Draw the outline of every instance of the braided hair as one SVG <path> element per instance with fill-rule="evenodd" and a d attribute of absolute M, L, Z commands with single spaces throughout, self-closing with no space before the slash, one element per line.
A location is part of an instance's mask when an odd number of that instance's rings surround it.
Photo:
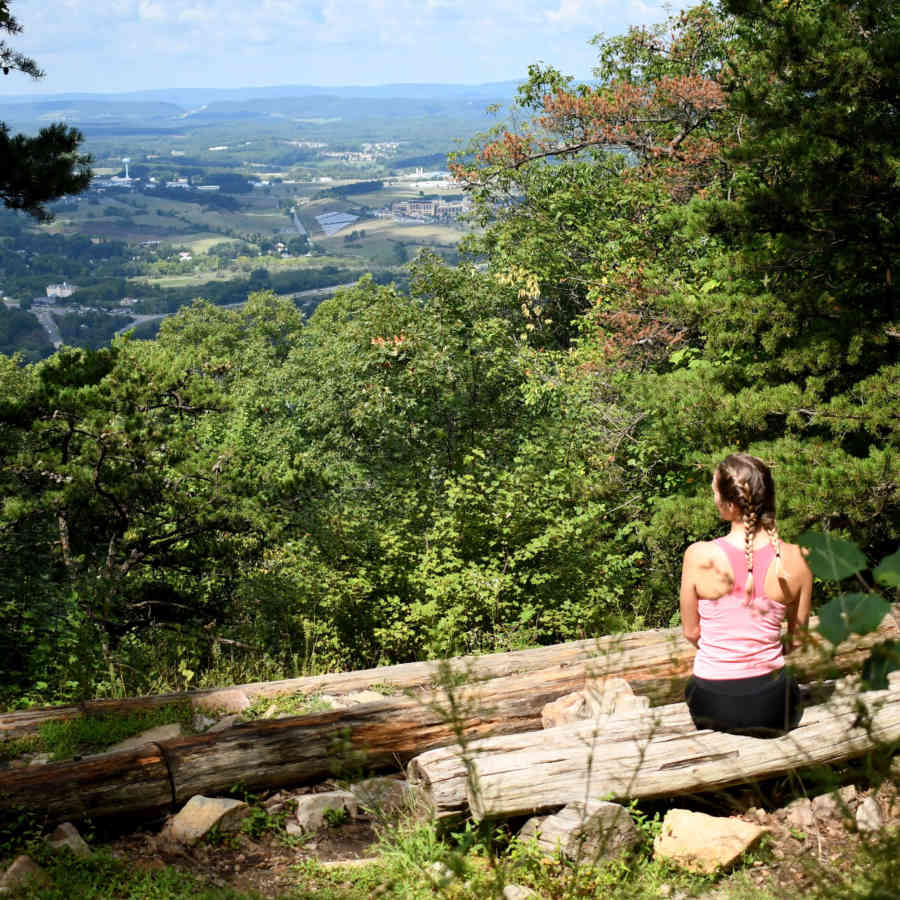
<path fill-rule="evenodd" d="M 754 586 L 753 571 L 753 543 L 756 532 L 761 526 L 766 532 L 775 550 L 776 558 L 776 574 L 780 580 L 783 576 L 779 538 L 775 515 L 775 491 L 771 471 L 763 461 L 746 453 L 738 453 L 727 456 L 715 469 L 715 483 L 720 496 L 724 501 L 734 504 L 740 512 L 745 532 L 745 543 L 744 550 L 748 574 L 745 589 L 748 602 L 752 598 Z"/>

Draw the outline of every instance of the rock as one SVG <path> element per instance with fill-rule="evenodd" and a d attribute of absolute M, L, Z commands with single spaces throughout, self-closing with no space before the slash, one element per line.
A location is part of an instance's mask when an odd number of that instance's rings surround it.
<path fill-rule="evenodd" d="M 183 732 L 182 726 L 177 722 L 153 728 L 120 742 L 104 750 L 103 754 L 136 749 L 148 743 L 170 740 L 182 736 Z"/>
<path fill-rule="evenodd" d="M 807 798 L 801 798 L 792 802 L 785 808 L 786 814 L 786 822 L 788 826 L 800 830 L 810 828 L 814 825 L 815 819 L 811 801 Z"/>
<path fill-rule="evenodd" d="M 285 829 L 287 834 L 293 836 L 298 837 L 302 836 L 305 832 L 300 826 L 300 825 L 294 822 L 286 822 Z"/>
<path fill-rule="evenodd" d="M 238 829 L 240 822 L 251 812 L 248 803 L 232 799 L 220 798 L 209 798 L 196 794 L 171 821 L 167 827 L 168 835 L 182 844 L 193 845 L 215 827 L 222 833 L 232 832 Z"/>
<path fill-rule="evenodd" d="M 28 767 L 46 765 L 52 761 L 52 754 L 48 752 L 44 752 L 36 754 L 28 762 Z"/>
<path fill-rule="evenodd" d="M 326 706 L 330 709 L 340 710 L 348 708 L 348 704 L 345 702 L 345 698 L 339 698 L 333 695 L 321 694 L 314 698 L 317 703 Z"/>
<path fill-rule="evenodd" d="M 731 864 L 758 841 L 769 829 L 733 818 L 715 817 L 702 813 L 679 809 L 673 809 L 668 812 L 663 820 L 661 834 L 654 840 L 654 858 L 663 858 L 676 865 L 694 872 L 711 873 L 717 869 Z"/>
<path fill-rule="evenodd" d="M 855 785 L 851 784 L 841 788 L 838 792 L 839 799 L 847 806 L 850 807 L 858 802 L 858 793 Z"/>
<path fill-rule="evenodd" d="M 431 880 L 436 886 L 443 886 L 450 882 L 454 877 L 451 869 L 444 863 L 440 861 L 435 861 L 425 867 L 425 872 Z"/>
<path fill-rule="evenodd" d="M 205 715 L 202 713 L 195 713 L 193 720 L 193 725 L 195 732 L 202 733 L 216 723 L 216 719 Z"/>
<path fill-rule="evenodd" d="M 587 706 L 584 692 L 578 691 L 561 697 L 547 704 L 543 707 L 541 715 L 542 727 L 546 729 L 568 724 L 587 717 Z"/>
<path fill-rule="evenodd" d="M 413 812 L 417 806 L 414 793 L 406 780 L 388 777 L 374 777 L 351 785 L 350 790 L 360 807 L 377 818 L 390 818 Z"/>
<path fill-rule="evenodd" d="M 584 692 L 588 710 L 588 717 L 595 719 L 612 715 L 620 715 L 627 712 L 649 710 L 649 698 L 643 697 L 636 697 L 629 684 L 623 678 L 615 677 L 588 678 Z"/>
<path fill-rule="evenodd" d="M 883 828 L 885 823 L 881 810 L 876 801 L 873 797 L 867 797 L 860 804 L 856 812 L 856 821 L 858 829 L 862 832 L 872 832 L 879 831 Z"/>
<path fill-rule="evenodd" d="M 539 848 L 547 853 L 561 852 L 570 859 L 594 862 L 619 856 L 639 842 L 638 832 L 627 810 L 618 804 L 602 801 L 573 802 L 554 815 L 534 818 L 527 821 L 519 833 L 518 839 L 528 841 L 534 838 Z"/>
<path fill-rule="evenodd" d="M 66 847 L 76 856 L 83 858 L 91 855 L 91 850 L 74 825 L 66 821 L 58 826 L 53 833 L 47 840 L 48 845 L 56 851 Z"/>
<path fill-rule="evenodd" d="M 838 815 L 841 804 L 839 797 L 836 792 L 832 792 L 814 797 L 811 802 L 811 806 L 813 814 L 816 819 L 825 819 Z"/>
<path fill-rule="evenodd" d="M 278 704 L 272 703 L 267 709 L 261 718 L 269 719 L 278 717 L 279 709 Z"/>
<path fill-rule="evenodd" d="M 0 893 L 4 893 L 14 891 L 30 883 L 42 886 L 49 886 L 51 882 L 50 876 L 27 855 L 19 855 L 0 878 Z"/>
<path fill-rule="evenodd" d="M 207 733 L 218 733 L 226 730 L 234 726 L 243 722 L 241 715 L 233 714 L 221 718 L 208 728 Z"/>
<path fill-rule="evenodd" d="M 380 862 L 380 857 L 362 857 L 358 858 L 354 858 L 319 861 L 321 867 L 326 869 L 343 867 L 354 868 L 360 868 Z M 373 896 L 375 895 L 373 890 Z"/>
<path fill-rule="evenodd" d="M 538 894 L 532 889 L 525 886 L 514 884 L 508 884 L 504 886 L 502 896 L 504 900 L 529 900 L 529 898 L 537 898 Z"/>
<path fill-rule="evenodd" d="M 370 690 L 362 690 L 364 691 L 353 692 L 344 696 L 342 700 L 351 705 L 357 705 L 375 702 L 380 702 L 385 700 L 385 696 L 377 692 Z"/>
<path fill-rule="evenodd" d="M 309 832 L 316 831 L 328 823 L 325 814 L 327 810 L 346 810 L 350 819 L 357 818 L 357 802 L 355 796 L 348 791 L 332 791 L 323 793 L 301 795 L 297 797 L 297 823 L 304 831 Z"/>
<path fill-rule="evenodd" d="M 192 698 L 192 704 L 195 710 L 230 714 L 242 712 L 249 707 L 251 703 L 246 693 L 238 689 L 217 691 L 212 694 Z"/>

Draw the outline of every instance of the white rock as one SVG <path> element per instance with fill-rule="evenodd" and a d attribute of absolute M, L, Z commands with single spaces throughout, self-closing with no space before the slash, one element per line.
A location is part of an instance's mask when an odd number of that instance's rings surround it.
<path fill-rule="evenodd" d="M 586 718 L 588 714 L 585 696 L 583 690 L 562 696 L 544 706 L 541 713 L 542 728 L 547 729 L 574 722 Z"/>
<path fill-rule="evenodd" d="M 858 793 L 855 785 L 851 784 L 841 788 L 838 792 L 841 801 L 849 807 L 857 803 L 858 801 Z"/>
<path fill-rule="evenodd" d="M 183 844 L 192 845 L 205 836 L 214 826 L 222 833 L 232 832 L 240 828 L 240 823 L 251 811 L 247 803 L 233 799 L 219 798 L 209 798 L 199 795 L 193 796 L 177 815 L 169 823 L 167 830 L 171 837 Z"/>
<path fill-rule="evenodd" d="M 297 823 L 293 822 L 287 822 L 285 826 L 286 833 L 289 835 L 298 837 L 303 835 L 305 833 L 303 829 Z"/>
<path fill-rule="evenodd" d="M 527 900 L 538 897 L 537 893 L 532 889 L 525 886 L 514 884 L 508 884 L 504 886 L 502 897 L 506 900 Z"/>
<path fill-rule="evenodd" d="M 192 699 L 192 704 L 195 710 L 229 714 L 242 712 L 250 706 L 251 702 L 246 693 L 238 689 L 219 690 L 207 695 L 201 695 Z"/>
<path fill-rule="evenodd" d="M 78 831 L 72 823 L 66 822 L 58 826 L 46 842 L 56 851 L 66 847 L 76 856 L 84 858 L 91 855 L 91 850 Z"/>
<path fill-rule="evenodd" d="M 627 712 L 649 710 L 649 698 L 635 696 L 633 691 L 625 679 L 618 677 L 594 677 L 587 680 L 584 694 L 588 708 L 590 718 L 596 719 L 612 715 L 620 715 Z"/>
<path fill-rule="evenodd" d="M 416 804 L 413 792 L 406 780 L 388 777 L 374 777 L 351 785 L 350 790 L 363 810 L 378 818 L 388 818 L 410 813 L 415 809 Z"/>
<path fill-rule="evenodd" d="M 29 767 L 45 765 L 49 764 L 52 760 L 52 754 L 47 752 L 43 752 L 37 754 L 28 761 L 28 765 Z"/>
<path fill-rule="evenodd" d="M 453 872 L 446 864 L 440 861 L 435 861 L 425 867 L 425 871 L 434 884 L 441 886 L 445 885 L 454 878 Z"/>
<path fill-rule="evenodd" d="M 216 719 L 197 712 L 193 718 L 193 726 L 195 731 L 199 733 L 204 732 L 216 723 Z"/>
<path fill-rule="evenodd" d="M 104 750 L 104 754 L 136 749 L 148 743 L 170 740 L 182 736 L 183 732 L 182 726 L 177 722 L 165 725 L 161 725 L 124 740 Z"/>
<path fill-rule="evenodd" d="M 884 819 L 881 810 L 876 801 L 873 797 L 867 797 L 860 804 L 856 813 L 856 820 L 858 829 L 862 832 L 872 832 L 881 830 L 884 826 Z"/>
<path fill-rule="evenodd" d="M 226 730 L 244 721 L 239 714 L 231 714 L 220 719 L 208 728 L 207 733 L 218 733 Z"/>
<path fill-rule="evenodd" d="M 4 893 L 14 891 L 30 883 L 46 886 L 50 884 L 51 880 L 47 873 L 27 855 L 19 855 L 0 878 L 0 892 Z"/>
<path fill-rule="evenodd" d="M 326 810 L 338 810 L 345 809 L 351 819 L 356 818 L 357 814 L 357 802 L 355 796 L 348 791 L 333 791 L 322 793 L 301 795 L 297 797 L 297 823 L 304 831 L 309 832 L 316 831 L 328 823 L 325 817 Z"/>
<path fill-rule="evenodd" d="M 357 705 L 375 702 L 380 702 L 386 700 L 385 696 L 377 692 L 370 690 L 364 690 L 350 693 L 344 696 L 343 700 L 351 705 Z"/>
<path fill-rule="evenodd" d="M 519 833 L 519 839 L 525 841 L 536 840 L 540 849 L 547 853 L 563 852 L 569 859 L 595 862 L 604 859 L 615 858 L 639 842 L 637 830 L 627 810 L 619 804 L 602 801 L 573 802 L 554 815 L 534 818 L 527 821 Z"/>
<path fill-rule="evenodd" d="M 812 812 L 816 819 L 825 819 L 838 814 L 841 804 L 838 796 L 836 792 L 832 792 L 814 797 L 811 802 Z"/>
<path fill-rule="evenodd" d="M 733 863 L 769 829 L 733 818 L 715 817 L 702 813 L 679 809 L 673 809 L 668 812 L 663 820 L 661 834 L 654 840 L 654 858 L 661 858 L 690 871 L 709 873 Z"/>
<path fill-rule="evenodd" d="M 791 802 L 786 808 L 786 822 L 791 827 L 802 830 L 813 826 L 815 818 L 811 801 L 807 798 L 801 798 Z"/>

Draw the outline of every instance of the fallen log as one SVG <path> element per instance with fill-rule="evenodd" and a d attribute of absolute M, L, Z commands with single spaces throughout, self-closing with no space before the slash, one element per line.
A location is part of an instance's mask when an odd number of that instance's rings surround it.
<path fill-rule="evenodd" d="M 684 681 L 690 673 L 695 649 L 682 636 L 679 629 L 664 629 L 614 635 L 513 652 L 454 658 L 448 661 L 454 671 L 467 673 L 470 680 L 487 680 L 519 674 L 524 675 L 553 667 L 576 666 L 592 660 L 594 672 L 624 677 L 637 694 L 649 696 L 654 704 L 669 703 L 681 697 Z M 287 694 L 313 695 L 326 692 L 337 696 L 383 685 L 399 691 L 427 691 L 439 680 L 440 662 L 426 661 L 356 671 L 240 685 L 235 687 L 114 700 L 100 700 L 69 706 L 0 713 L 0 740 L 19 738 L 37 732 L 43 723 L 90 715 L 126 714 L 186 701 L 205 708 L 215 707 L 216 699 L 236 691 L 244 693 L 249 700 Z M 896 604 L 877 630 L 861 638 L 855 637 L 829 653 L 827 645 L 812 634 L 809 648 L 790 657 L 801 681 L 828 677 L 856 670 L 872 645 L 888 638 L 900 638 L 900 604 Z"/>
<path fill-rule="evenodd" d="M 701 730 L 690 734 L 643 737 L 618 742 L 574 740 L 507 753 L 476 756 L 471 762 L 472 775 L 467 782 L 468 803 L 475 819 L 500 818 L 545 812 L 577 800 L 653 798 L 740 785 L 814 764 L 829 764 L 850 759 L 880 747 L 894 751 L 900 743 L 900 672 L 887 690 L 838 697 L 827 703 L 807 708 L 798 727 L 779 739 L 761 739 Z"/>
<path fill-rule="evenodd" d="M 158 808 L 161 794 L 164 805 L 181 804 L 195 794 L 228 792 L 237 783 L 251 790 L 311 782 L 332 776 L 343 768 L 346 775 L 395 768 L 425 750 L 453 742 L 460 733 L 475 736 L 540 728 L 540 709 L 547 702 L 584 684 L 583 666 L 549 668 L 535 673 L 466 684 L 418 698 L 396 697 L 341 710 L 240 724 L 221 732 L 157 742 L 135 751 L 113 753 L 84 760 L 0 771 L 0 807 L 19 807 L 40 811 L 49 822 L 121 814 L 140 814 Z M 150 759 L 163 768 L 133 775 L 127 768 L 137 758 L 145 769 Z M 133 779 L 157 785 L 148 789 L 151 799 L 129 788 Z"/>
<path fill-rule="evenodd" d="M 137 749 L 88 759 L 0 772 L 0 822 L 9 814 L 15 815 L 22 811 L 29 811 L 42 817 L 46 826 L 67 820 L 98 819 L 125 813 L 137 816 L 150 816 L 172 807 L 173 793 L 169 770 L 162 747 L 152 743 Z"/>
<path fill-rule="evenodd" d="M 685 703 L 676 703 L 654 708 L 650 711 L 623 715 L 611 715 L 532 732 L 493 736 L 431 750 L 413 758 L 407 766 L 407 779 L 416 792 L 423 811 L 435 820 L 447 824 L 465 817 L 469 814 L 468 788 L 470 779 L 476 778 L 475 760 L 488 755 L 504 755 L 522 751 L 551 750 L 576 744 L 587 747 L 668 736 L 697 733 Z"/>

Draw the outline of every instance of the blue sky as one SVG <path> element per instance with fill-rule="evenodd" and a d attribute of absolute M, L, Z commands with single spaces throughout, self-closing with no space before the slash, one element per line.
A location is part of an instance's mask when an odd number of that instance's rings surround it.
<path fill-rule="evenodd" d="M 587 42 L 595 33 L 617 34 L 631 25 L 659 21 L 666 17 L 661 3 L 636 0 L 314 0 L 31 0 L 11 0 L 11 10 L 25 30 L 10 43 L 37 60 L 47 76 L 38 83 L 16 73 L 0 78 L 0 95 L 84 91 L 116 92 L 159 87 L 232 87 L 293 84 L 336 85 L 368 85 L 402 82 L 478 83 L 524 78 L 529 64 L 540 59 L 582 79 L 588 77 L 596 54 Z"/>

